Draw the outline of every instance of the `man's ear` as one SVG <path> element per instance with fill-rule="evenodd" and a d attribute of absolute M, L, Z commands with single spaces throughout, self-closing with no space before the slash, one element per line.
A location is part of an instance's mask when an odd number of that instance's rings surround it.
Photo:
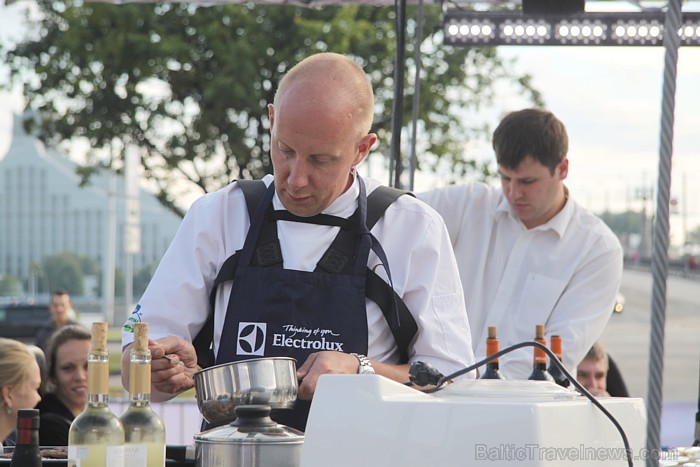
<path fill-rule="evenodd" d="M 273 104 L 268 104 L 268 109 L 270 125 L 270 131 L 271 131 L 274 125 L 274 119 L 275 109 Z"/>
<path fill-rule="evenodd" d="M 356 158 L 353 164 L 353 166 L 359 165 L 364 159 L 377 141 L 377 135 L 373 133 L 369 133 L 361 138 L 358 144 L 358 153 Z"/>
<path fill-rule="evenodd" d="M 558 167 L 560 172 L 560 179 L 563 180 L 567 178 L 568 174 L 568 165 L 569 163 L 568 158 L 565 157 L 560 163 Z"/>

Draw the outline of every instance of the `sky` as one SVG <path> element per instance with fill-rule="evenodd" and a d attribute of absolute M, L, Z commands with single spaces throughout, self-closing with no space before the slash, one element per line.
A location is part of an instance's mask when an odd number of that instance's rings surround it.
<path fill-rule="evenodd" d="M 516 70 L 533 75 L 533 85 L 543 93 L 546 107 L 561 119 L 568 129 L 570 144 L 569 152 L 570 166 L 566 183 L 573 197 L 586 207 L 596 212 L 607 210 L 618 212 L 628 209 L 641 210 L 642 201 L 637 193 L 656 191 L 660 149 L 661 110 L 665 53 L 662 47 L 613 47 L 501 46 L 499 52 L 516 60 Z M 678 60 L 672 168 L 671 197 L 679 202 L 671 217 L 671 244 L 681 244 L 684 240 L 684 231 L 700 226 L 700 81 L 700 47 L 681 47 Z M 0 93 L 0 159 L 4 156 L 8 146 L 12 112 L 21 112 L 23 101 L 18 94 Z M 0 41 L 6 42 L 22 32 L 20 11 L 26 4 L 23 0 L 8 6 L 0 4 Z M 505 90 L 492 111 L 474 118 L 486 118 L 494 128 L 503 112 L 524 107 L 527 103 L 511 90 Z M 417 173 L 416 187 L 437 182 Z M 493 156 L 488 144 L 478 151 L 485 159 Z M 628 4 L 622 3 L 614 7 L 627 11 L 636 11 Z M 655 199 L 649 199 L 646 206 L 650 210 L 655 207 Z M 700 2 L 690 2 L 695 12 L 700 7 Z M 0 68 L 0 80 L 8 80 Z M 193 200 L 183 200 L 184 208 Z"/>

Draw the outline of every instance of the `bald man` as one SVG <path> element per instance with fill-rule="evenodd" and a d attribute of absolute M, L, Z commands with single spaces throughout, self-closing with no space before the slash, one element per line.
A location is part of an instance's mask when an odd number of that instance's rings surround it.
<path fill-rule="evenodd" d="M 281 81 L 272 104 L 268 105 L 271 135 L 270 152 L 274 173 L 257 184 L 263 188 L 248 212 L 246 182 L 234 182 L 219 191 L 206 195 L 193 204 L 141 300 L 123 328 L 123 368 L 128 368 L 128 357 L 133 341 L 133 322 L 149 321 L 153 355 L 152 380 L 155 400 L 164 400 L 192 387 L 198 359 L 192 342 L 213 322 L 211 342 L 216 364 L 261 357 L 290 356 L 298 361 L 299 398 L 292 413 L 275 416 L 278 422 L 304 430 L 309 407 L 320 374 L 376 373 L 399 382 L 408 382 L 410 363 L 420 360 L 447 374 L 473 363 L 469 329 L 459 275 L 447 231 L 441 217 L 427 205 L 410 196 L 396 194 L 375 223 L 367 220 L 375 205 L 373 193 L 387 191 L 378 182 L 360 177 L 357 169 L 378 139 L 371 131 L 375 103 L 370 82 L 361 67 L 348 57 L 328 52 L 310 56 L 291 69 Z M 382 290 L 378 297 L 368 298 L 376 288 Z M 128 371 L 123 373 L 123 383 L 128 386 Z M 175 359 L 157 359 L 167 353 Z"/>

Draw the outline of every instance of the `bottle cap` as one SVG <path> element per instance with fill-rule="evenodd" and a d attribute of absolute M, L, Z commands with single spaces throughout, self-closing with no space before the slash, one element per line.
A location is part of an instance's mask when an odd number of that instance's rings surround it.
<path fill-rule="evenodd" d="M 107 339 L 108 323 L 104 322 L 92 322 L 92 333 L 91 350 L 94 352 L 107 352 Z"/>
<path fill-rule="evenodd" d="M 561 336 L 557 335 L 552 335 L 550 338 L 550 347 L 553 353 L 559 357 L 559 359 L 562 352 L 562 340 Z"/>
<path fill-rule="evenodd" d="M 40 411 L 37 409 L 20 409 L 16 411 L 18 416 L 17 427 L 20 429 L 39 429 Z"/>
<path fill-rule="evenodd" d="M 137 352 L 144 352 L 148 350 L 148 323 L 144 322 L 134 323 L 134 350 Z"/>
<path fill-rule="evenodd" d="M 544 324 L 537 324 L 536 327 L 536 333 L 535 338 L 538 339 L 544 339 L 544 334 L 545 336 L 544 328 L 545 330 Z"/>
<path fill-rule="evenodd" d="M 488 338 L 491 339 L 495 339 L 497 336 L 497 330 L 496 326 L 488 326 Z"/>

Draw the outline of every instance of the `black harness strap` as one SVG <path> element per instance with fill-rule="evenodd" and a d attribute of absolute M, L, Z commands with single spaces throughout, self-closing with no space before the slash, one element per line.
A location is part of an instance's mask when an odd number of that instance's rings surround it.
<path fill-rule="evenodd" d="M 396 342 L 400 357 L 398 363 L 407 363 L 409 359 L 408 351 L 409 347 L 416 335 L 418 330 L 416 322 L 404 302 L 385 280 L 384 280 L 369 268 L 366 273 L 366 296 L 377 304 L 380 308 L 387 322 L 391 323 L 389 314 L 392 306 L 391 297 L 390 293 L 394 295 L 398 309 L 400 321 L 400 326 L 396 327 L 389 327 Z"/>
<path fill-rule="evenodd" d="M 405 304 L 389 284 L 368 267 L 366 274 L 366 296 L 380 307 L 387 323 L 391 323 L 392 293 L 398 306 L 400 326 L 389 326 L 399 349 L 400 363 L 408 363 L 408 349 L 417 332 L 416 322 Z M 357 235 L 357 211 L 351 218 L 343 222 L 332 216 L 321 215 L 326 224 L 338 225 L 341 229 L 337 237 L 318 263 L 316 270 L 323 270 L 330 273 L 350 273 L 349 269 L 353 263 L 350 259 L 354 258 Z M 210 296 L 210 312 L 203 328 L 192 342 L 197 353 L 199 366 L 205 368 L 214 364 L 213 339 L 215 294 L 219 285 L 233 279 L 241 252 L 237 252 L 224 262 L 214 282 Z M 296 221 L 298 217 L 281 213 L 285 211 L 273 211 L 266 221 L 274 223 L 274 228 L 263 229 L 254 262 L 258 266 L 282 266 L 282 260 L 277 233 L 275 219 Z M 366 224 L 369 231 L 383 215 L 386 210 L 400 195 L 412 193 L 380 185 L 368 196 L 367 203 L 368 208 Z M 238 180 L 239 184 L 244 193 L 249 216 L 255 211 L 266 189 L 266 185 L 260 180 Z"/>
<path fill-rule="evenodd" d="M 395 328 L 390 327 L 398 348 L 400 356 L 400 363 L 408 363 L 408 350 L 416 335 L 418 330 L 416 322 L 404 302 L 387 282 L 380 277 L 372 270 L 368 268 L 366 276 L 366 295 L 379 306 L 388 323 L 392 322 L 389 315 L 391 308 L 391 295 L 394 294 L 398 310 L 401 325 Z M 387 208 L 400 196 L 404 194 L 414 196 L 412 193 L 394 188 L 380 185 L 368 197 L 368 207 L 366 223 L 370 230 L 383 215 Z"/>
<path fill-rule="evenodd" d="M 233 279 L 238 263 L 240 256 L 240 250 L 225 260 L 220 269 L 215 280 L 210 293 L 209 300 L 210 307 L 208 316 L 203 327 L 193 340 L 193 345 L 197 354 L 198 364 L 201 368 L 206 368 L 215 364 L 215 356 L 213 350 L 214 315 L 215 303 L 215 298 L 219 285 Z M 247 180 L 243 179 L 237 181 L 244 195 L 248 213 L 250 218 L 255 211 L 258 204 L 265 192 L 266 186 L 264 182 L 260 180 Z M 278 256 L 281 258 L 281 251 Z"/>

